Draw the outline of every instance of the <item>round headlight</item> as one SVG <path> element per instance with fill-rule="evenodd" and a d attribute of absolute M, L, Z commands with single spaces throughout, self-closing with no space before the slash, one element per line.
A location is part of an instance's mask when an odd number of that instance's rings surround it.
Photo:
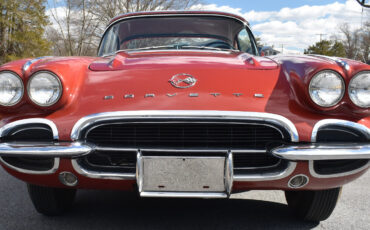
<path fill-rule="evenodd" d="M 43 107 L 50 106 L 56 103 L 60 99 L 62 92 L 62 86 L 59 78 L 55 75 L 49 72 L 39 72 L 30 77 L 28 84 L 28 93 L 31 100 L 36 104 Z"/>
<path fill-rule="evenodd" d="M 360 107 L 365 108 L 369 108 L 370 106 L 370 72 L 363 72 L 358 74 L 354 77 L 352 79 L 350 82 L 348 91 L 349 93 L 350 98 L 354 104 L 355 104 Z"/>
<path fill-rule="evenodd" d="M 1 72 L 0 75 L 0 105 L 5 106 L 12 106 L 16 104 L 22 99 L 24 91 L 24 88 L 23 83 L 20 77 L 14 73 L 10 72 Z"/>
<path fill-rule="evenodd" d="M 343 97 L 345 90 L 345 84 L 343 78 L 337 73 L 333 71 L 326 70 L 320 72 L 313 77 L 309 85 L 309 93 L 312 100 L 318 105 L 324 107 L 330 107 L 336 105 Z"/>

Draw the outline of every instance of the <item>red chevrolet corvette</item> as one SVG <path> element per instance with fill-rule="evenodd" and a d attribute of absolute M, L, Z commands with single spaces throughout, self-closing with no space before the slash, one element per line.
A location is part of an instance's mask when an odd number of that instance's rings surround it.
<path fill-rule="evenodd" d="M 248 22 L 236 15 L 217 12 L 171 12 L 130 13 L 114 18 L 106 29 L 100 44 L 97 57 L 46 57 L 16 61 L 0 66 L 0 162 L 7 172 L 27 183 L 29 194 L 37 211 L 46 215 L 61 214 L 72 206 L 77 189 L 111 189 L 137 192 L 143 197 L 228 198 L 231 194 L 244 191 L 277 189 L 285 191 L 288 206 L 298 215 L 306 220 L 321 221 L 329 217 L 336 205 L 342 186 L 360 177 L 370 167 L 370 66 L 353 60 L 314 55 L 308 56 L 284 56 L 260 57 Z"/>

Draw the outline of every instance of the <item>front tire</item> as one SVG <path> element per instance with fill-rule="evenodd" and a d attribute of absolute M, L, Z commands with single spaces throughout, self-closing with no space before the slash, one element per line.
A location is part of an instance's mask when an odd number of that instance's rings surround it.
<path fill-rule="evenodd" d="M 314 191 L 285 191 L 285 195 L 288 205 L 292 210 L 296 214 L 301 218 L 308 221 L 313 221 L 317 222 L 325 220 L 330 216 L 335 208 L 341 192 L 341 188 L 337 188 L 333 189 Z"/>
<path fill-rule="evenodd" d="M 73 204 L 76 192 L 76 189 L 71 189 L 55 188 L 39 186 L 37 185 L 27 184 L 28 190 L 29 195 L 36 210 L 40 213 L 47 216 L 56 216 L 62 214 L 70 208 Z"/>

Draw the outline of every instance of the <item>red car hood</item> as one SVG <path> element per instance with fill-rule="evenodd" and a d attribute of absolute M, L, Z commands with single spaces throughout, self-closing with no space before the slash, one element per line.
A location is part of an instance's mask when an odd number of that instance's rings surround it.
<path fill-rule="evenodd" d="M 103 58 L 94 62 L 90 66 L 90 70 L 97 71 L 112 71 L 133 69 L 168 68 L 182 67 L 191 65 L 192 68 L 203 67 L 219 68 L 260 69 L 275 69 L 278 67 L 277 63 L 269 59 L 260 57 L 254 57 L 245 53 L 233 52 L 207 52 L 201 51 L 197 52 L 191 51 L 159 51 L 155 52 L 141 52 L 131 53 L 121 52 L 114 56 L 113 57 Z"/>

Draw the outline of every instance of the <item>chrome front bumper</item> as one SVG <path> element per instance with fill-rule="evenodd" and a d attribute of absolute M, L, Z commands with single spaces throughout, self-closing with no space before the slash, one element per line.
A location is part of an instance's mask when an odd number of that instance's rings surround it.
<path fill-rule="evenodd" d="M 99 147 L 81 142 L 81 131 L 90 125 L 100 122 L 114 121 L 116 119 L 146 119 L 187 118 L 208 119 L 210 118 L 222 121 L 227 119 L 238 120 L 247 119 L 253 121 L 263 122 L 267 121 L 280 126 L 287 130 L 290 136 L 291 144 L 275 148 L 269 151 L 270 154 L 287 161 L 286 167 L 282 170 L 265 173 L 233 174 L 233 150 L 224 150 L 225 154 L 225 158 L 228 163 L 225 171 L 232 172 L 224 175 L 229 178 L 225 184 L 227 193 L 221 195 L 230 194 L 232 183 L 236 181 L 268 181 L 279 180 L 291 176 L 295 170 L 297 165 L 297 161 L 305 161 L 309 162 L 310 173 L 312 177 L 323 178 L 345 176 L 359 172 L 368 168 L 370 163 L 349 173 L 326 176 L 316 174 L 313 168 L 313 162 L 323 160 L 370 159 L 370 144 L 366 143 L 349 144 L 316 143 L 317 132 L 321 128 L 333 124 L 354 128 L 370 139 L 370 129 L 362 125 L 349 121 L 329 119 L 320 121 L 316 124 L 312 132 L 311 140 L 312 144 L 299 144 L 299 136 L 297 130 L 292 122 L 285 118 L 279 115 L 262 113 L 221 111 L 131 111 L 127 112 L 116 112 L 91 115 L 83 118 L 76 123 L 71 133 L 71 138 L 74 142 L 62 142 L 58 141 L 59 137 L 57 126 L 49 120 L 43 119 L 27 119 L 14 122 L 6 125 L 0 128 L 0 138 L 8 135 L 12 129 L 25 124 L 32 124 L 36 123 L 48 125 L 51 129 L 53 133 L 54 142 L 50 143 L 12 143 L 6 142 L 0 143 L 0 161 L 5 165 L 19 172 L 30 174 L 51 174 L 56 172 L 59 167 L 59 159 L 62 158 L 72 159 L 72 165 L 75 171 L 82 176 L 97 179 L 124 180 L 137 180 L 140 186 L 140 163 L 142 159 L 141 152 L 144 150 L 138 149 L 134 149 L 138 154 L 137 159 L 137 173 L 129 173 L 107 172 L 91 171 L 84 168 L 79 164 L 78 159 L 100 149 Z M 52 170 L 40 172 L 21 169 L 8 164 L 1 157 L 46 157 L 56 159 Z M 209 152 L 213 150 L 184 150 L 168 149 L 163 151 L 180 153 L 183 151 Z M 166 196 L 178 196 L 179 194 L 175 193 L 167 193 Z M 142 191 L 142 196 L 154 194 Z M 198 194 L 187 193 L 188 196 L 197 197 Z M 133 151 L 133 149 L 127 150 L 123 149 L 119 149 L 119 151 Z M 161 196 L 161 192 L 157 192 L 153 195 Z M 221 196 L 219 193 L 214 193 L 215 197 Z M 200 194 L 203 198 L 208 194 Z M 182 197 L 187 194 L 180 194 Z"/>
<path fill-rule="evenodd" d="M 370 144 L 323 144 L 314 144 L 292 145 L 279 147 L 270 151 L 275 156 L 285 160 L 294 161 L 326 160 L 364 159 L 370 159 Z M 95 150 L 100 149 L 91 145 L 78 142 L 62 142 L 58 143 L 0 143 L 0 157 L 8 156 L 9 157 L 25 157 L 29 156 L 36 157 L 49 157 L 72 158 L 78 158 L 87 155 Z"/>

